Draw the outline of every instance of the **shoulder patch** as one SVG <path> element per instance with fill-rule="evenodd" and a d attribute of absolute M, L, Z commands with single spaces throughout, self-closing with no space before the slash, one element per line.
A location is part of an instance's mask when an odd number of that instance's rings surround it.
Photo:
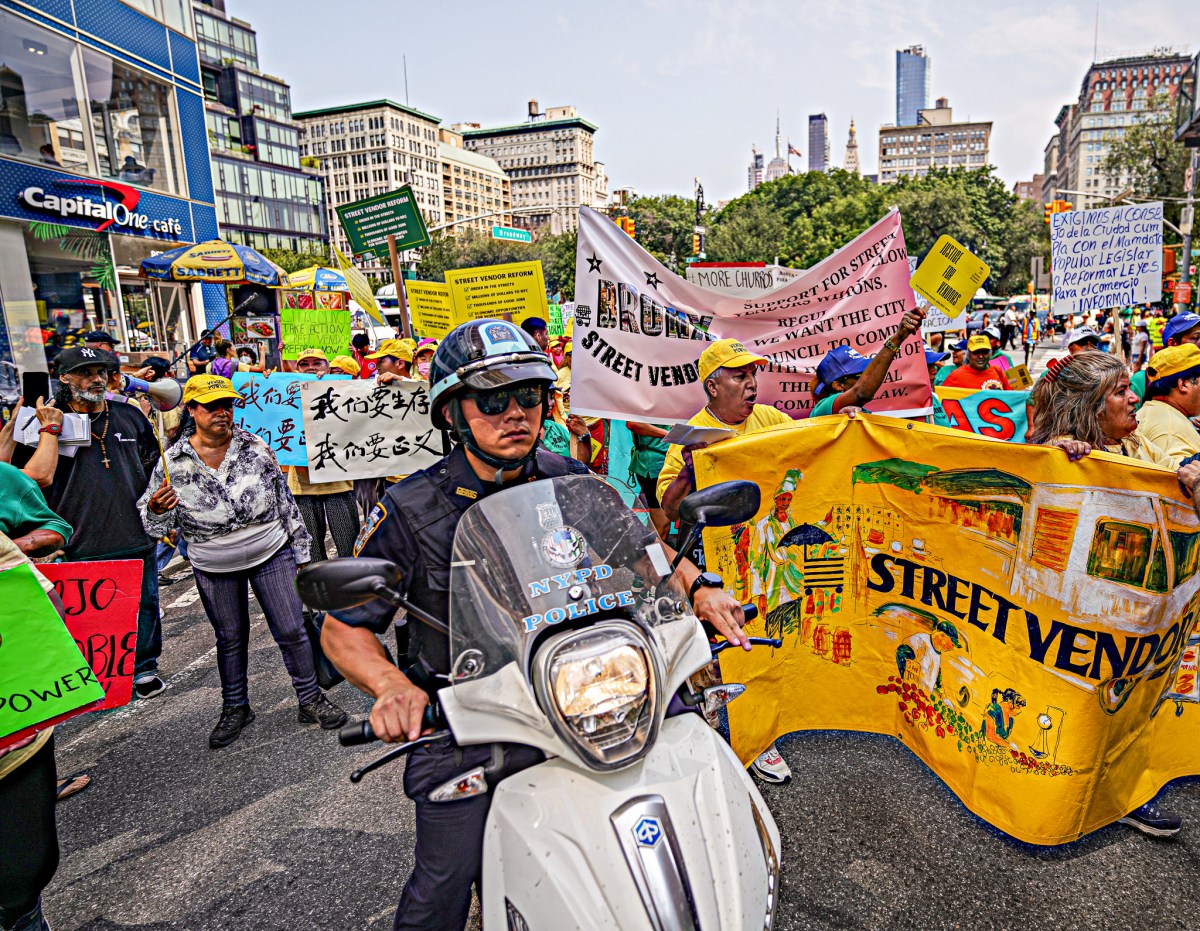
<path fill-rule="evenodd" d="M 368 516 L 367 520 L 356 539 L 353 550 L 353 555 L 358 556 L 372 535 L 388 514 L 386 506 L 381 502 L 376 504 Z"/>

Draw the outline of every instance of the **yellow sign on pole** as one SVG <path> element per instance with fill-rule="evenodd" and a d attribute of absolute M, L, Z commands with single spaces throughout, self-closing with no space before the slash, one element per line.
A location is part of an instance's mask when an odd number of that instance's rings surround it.
<path fill-rule="evenodd" d="M 410 281 L 405 284 L 415 330 L 423 337 L 429 337 L 441 340 L 459 322 L 456 318 L 448 285 L 432 282 Z"/>
<path fill-rule="evenodd" d="M 376 304 L 371 286 L 365 277 L 337 247 L 330 245 L 339 268 L 345 277 L 352 299 L 372 317 L 383 326 L 389 325 Z"/>
<path fill-rule="evenodd" d="M 546 317 L 547 312 L 542 264 L 538 261 L 533 261 L 447 271 L 445 276 L 454 308 L 457 322 L 480 318 L 501 318 L 509 313 L 512 321 L 518 323 L 531 316 Z"/>
<path fill-rule="evenodd" d="M 956 316 L 965 309 L 990 272 L 989 266 L 948 235 L 942 235 L 909 280 L 912 289 L 933 305 L 951 317 Z"/>
<path fill-rule="evenodd" d="M 1010 389 L 1021 390 L 1032 387 L 1034 380 L 1027 366 L 1023 364 L 1018 364 L 1010 367 L 1005 373 Z"/>

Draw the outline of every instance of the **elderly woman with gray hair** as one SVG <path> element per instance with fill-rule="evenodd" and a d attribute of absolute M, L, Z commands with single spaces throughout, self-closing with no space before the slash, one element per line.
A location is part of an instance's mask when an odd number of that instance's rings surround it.
<path fill-rule="evenodd" d="M 1181 487 L 1194 499 L 1200 480 L 1200 463 L 1186 463 L 1177 469 L 1173 460 L 1153 442 L 1138 434 L 1137 396 L 1130 388 L 1130 372 L 1119 359 L 1107 353 L 1088 351 L 1052 361 L 1031 393 L 1031 424 L 1026 438 L 1028 443 L 1060 447 L 1075 462 L 1095 449 L 1175 471 Z M 1182 829 L 1182 817 L 1159 807 L 1152 800 L 1118 820 L 1152 837 L 1172 836 Z"/>

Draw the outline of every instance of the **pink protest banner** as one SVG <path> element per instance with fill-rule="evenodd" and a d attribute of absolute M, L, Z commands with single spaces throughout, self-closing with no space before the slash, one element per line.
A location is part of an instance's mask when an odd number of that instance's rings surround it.
<path fill-rule="evenodd" d="M 143 563 L 140 559 L 40 564 L 38 568 L 53 585 L 63 604 L 67 628 L 106 694 L 104 702 L 93 710 L 105 710 L 123 706 L 131 700 L 135 659 L 137 616 L 140 599 Z"/>
<path fill-rule="evenodd" d="M 864 355 L 873 355 L 916 303 L 909 283 L 908 260 L 899 211 L 895 210 L 838 251 L 783 286 L 756 298 L 742 298 L 704 289 L 671 272 L 605 216 L 583 207 L 579 216 L 571 412 L 634 421 L 681 422 L 696 414 L 707 402 L 696 365 L 708 339 L 733 338 L 772 361 L 758 377 L 758 403 L 769 404 L 795 418 L 806 418 L 814 403 L 810 386 L 818 363 L 831 348 L 846 344 Z M 868 410 L 898 416 L 916 416 L 932 411 L 932 393 L 920 340 L 908 339 Z"/>

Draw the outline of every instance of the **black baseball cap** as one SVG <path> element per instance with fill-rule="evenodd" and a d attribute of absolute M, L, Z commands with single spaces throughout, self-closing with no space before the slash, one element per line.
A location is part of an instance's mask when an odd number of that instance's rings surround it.
<path fill-rule="evenodd" d="M 101 364 L 114 371 L 119 368 L 118 360 L 114 354 L 105 350 L 85 346 L 65 349 L 54 359 L 57 374 L 62 375 L 86 366 Z"/>
<path fill-rule="evenodd" d="M 83 340 L 85 344 L 91 344 L 108 343 L 114 346 L 118 346 L 118 340 L 106 331 L 102 330 L 94 330 L 86 333 Z"/>

